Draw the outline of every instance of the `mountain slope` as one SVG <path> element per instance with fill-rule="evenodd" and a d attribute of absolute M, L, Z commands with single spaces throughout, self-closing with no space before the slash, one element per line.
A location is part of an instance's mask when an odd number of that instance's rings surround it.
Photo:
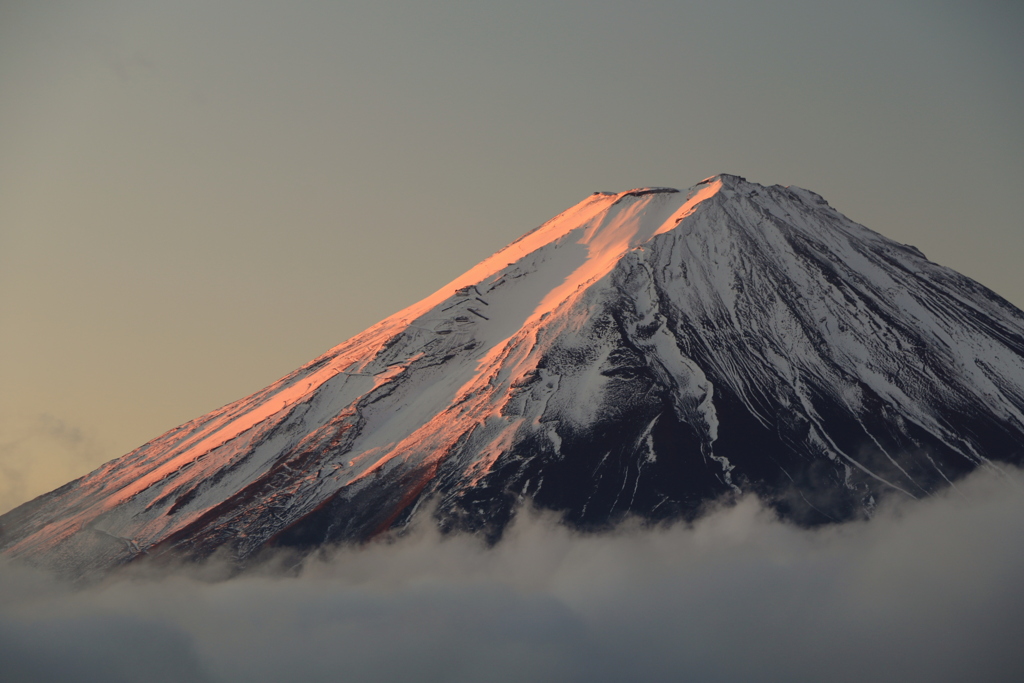
<path fill-rule="evenodd" d="M 922 497 L 978 466 L 995 467 L 995 460 L 1021 463 L 1024 440 L 1024 314 L 982 286 L 841 216 L 816 194 L 799 188 L 763 187 L 731 175 L 709 178 L 684 193 L 662 187 L 593 195 L 487 259 L 437 293 L 361 333 L 262 391 L 195 420 L 0 518 L 0 545 L 9 555 L 35 558 L 77 574 L 164 552 L 200 558 L 222 548 L 241 560 L 269 546 L 363 540 L 408 520 L 425 500 L 437 501 L 433 513 L 442 528 L 480 530 L 496 538 L 522 500 L 563 512 L 568 523 L 598 529 L 630 512 L 653 520 L 693 517 L 707 502 L 734 491 L 755 491 L 786 517 L 809 524 L 868 516 L 882 494 Z"/>

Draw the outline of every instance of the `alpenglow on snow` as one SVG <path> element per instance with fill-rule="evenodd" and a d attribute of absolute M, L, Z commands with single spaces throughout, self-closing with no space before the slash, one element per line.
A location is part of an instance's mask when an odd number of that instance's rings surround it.
<path fill-rule="evenodd" d="M 219 550 L 242 562 L 264 549 L 363 541 L 426 513 L 444 530 L 469 530 L 496 540 L 523 503 L 555 511 L 578 529 L 601 530 L 630 514 L 651 521 L 694 518 L 710 501 L 739 492 L 755 492 L 787 520 L 809 525 L 865 518 L 884 495 L 921 499 L 976 468 L 1023 462 L 1024 426 L 1024 313 L 983 286 L 845 218 L 815 193 L 795 187 L 763 186 L 721 174 L 682 192 L 664 187 L 594 194 L 508 246 L 432 295 L 364 331 L 258 393 L 197 418 L 83 477 L 0 516 L 0 549 L 75 574 L 106 569 L 144 556 L 202 558 Z"/>

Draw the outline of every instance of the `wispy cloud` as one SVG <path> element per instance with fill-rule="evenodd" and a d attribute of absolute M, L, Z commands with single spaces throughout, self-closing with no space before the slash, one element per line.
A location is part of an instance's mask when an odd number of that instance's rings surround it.
<path fill-rule="evenodd" d="M 0 666 L 6 680 L 60 680 L 333 681 L 337 680 L 538 681 L 906 681 L 1017 680 L 1024 678 L 1024 584 L 1024 472 L 1013 470 L 1006 477 L 980 472 L 942 496 L 883 509 L 872 521 L 810 531 L 780 523 L 752 497 L 713 512 L 695 525 L 648 529 L 627 525 L 610 535 L 578 535 L 542 515 L 522 514 L 504 542 L 489 550 L 465 536 L 442 538 L 425 527 L 395 542 L 339 551 L 306 563 L 298 576 L 284 578 L 263 573 L 213 583 L 196 574 L 139 575 L 76 591 L 15 565 L 0 569 Z"/>
<path fill-rule="evenodd" d="M 53 489 L 85 473 L 109 457 L 95 437 L 79 427 L 51 414 L 41 414 L 28 421 L 14 425 L 5 424 L 0 439 L 0 515 L 40 493 Z"/>

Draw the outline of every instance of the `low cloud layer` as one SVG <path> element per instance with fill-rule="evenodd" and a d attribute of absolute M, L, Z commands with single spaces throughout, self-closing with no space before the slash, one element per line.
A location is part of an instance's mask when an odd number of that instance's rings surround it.
<path fill-rule="evenodd" d="M 872 521 L 810 531 L 780 523 L 752 497 L 712 513 L 694 525 L 648 530 L 628 525 L 609 535 L 577 535 L 544 516 L 522 514 L 506 540 L 489 551 L 469 537 L 440 538 L 426 528 L 404 538 L 307 562 L 298 576 L 249 575 L 225 581 L 208 581 L 199 573 L 125 578 L 77 591 L 18 566 L 0 566 L 0 678 L 6 681 L 389 681 L 901 681 L 1024 681 L 1024 472 L 1012 469 L 1007 476 L 980 472 L 934 499 L 883 509 Z"/>

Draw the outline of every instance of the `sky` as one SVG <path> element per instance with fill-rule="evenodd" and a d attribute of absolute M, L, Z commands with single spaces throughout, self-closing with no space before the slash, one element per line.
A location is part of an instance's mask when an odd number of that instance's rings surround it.
<path fill-rule="evenodd" d="M 1024 231 L 1018 205 L 1024 176 L 1024 9 L 1020 2 L 931 0 L 657 2 L 305 1 L 100 0 L 83 2 L 2 0 L 0 18 L 0 512 L 66 482 L 194 417 L 252 393 L 370 325 L 431 293 L 507 243 L 597 190 L 619 191 L 642 186 L 686 187 L 724 171 L 764 184 L 798 185 L 818 192 L 849 217 L 968 275 L 1024 307 Z"/>

